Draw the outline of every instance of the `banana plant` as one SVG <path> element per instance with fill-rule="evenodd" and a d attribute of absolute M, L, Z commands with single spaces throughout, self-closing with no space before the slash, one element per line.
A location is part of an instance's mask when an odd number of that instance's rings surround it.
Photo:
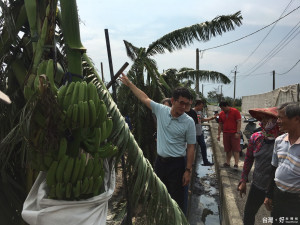
<path fill-rule="evenodd" d="M 28 165 L 28 139 L 32 130 L 30 124 L 31 120 L 35 117 L 35 110 L 38 106 L 39 98 L 31 92 L 45 70 L 45 65 L 52 65 L 59 67 L 55 63 L 61 64 L 64 70 L 76 75 L 82 75 L 87 81 L 91 81 L 98 85 L 98 92 L 108 107 L 108 113 L 112 116 L 114 123 L 114 130 L 111 139 L 120 149 L 117 159 L 123 154 L 127 154 L 126 167 L 130 178 L 129 182 L 133 191 L 131 198 L 132 206 L 136 207 L 143 195 L 143 206 L 151 215 L 148 219 L 151 224 L 187 224 L 186 219 L 176 203 L 172 200 L 165 187 L 155 174 L 150 164 L 135 141 L 116 105 L 100 79 L 80 42 L 78 20 L 73 19 L 78 18 L 75 1 L 61 1 L 61 14 L 54 0 L 46 1 L 25 0 L 25 4 L 22 0 L 12 2 L 11 6 L 4 8 L 11 11 L 16 16 L 22 7 L 26 9 L 26 18 L 19 27 L 12 26 L 13 29 L 6 28 L 0 32 L 1 39 L 6 32 L 19 29 L 10 33 L 15 34 L 15 39 L 5 38 L 5 43 L 11 44 L 10 49 L 2 45 L 1 66 L 1 88 L 5 93 L 9 92 L 13 102 L 11 106 L 1 106 L 1 120 L 5 125 L 10 122 L 9 126 L 1 128 L 1 150 L 0 154 L 1 166 L 1 192 L 0 197 L 1 201 L 0 208 L 6 215 L 3 221 L 6 224 L 22 224 L 20 213 L 22 209 L 22 204 L 34 179 L 35 175 Z M 60 81 L 56 76 L 58 72 L 55 67 L 52 80 L 43 77 L 45 82 L 49 81 L 53 85 L 60 86 Z M 87 62 L 91 69 L 82 69 L 82 55 L 84 59 L 83 64 Z M 46 108 L 45 113 L 51 114 L 51 110 L 55 110 L 55 103 L 52 108 Z M 20 30 L 24 36 L 17 37 Z M 57 25 L 60 30 L 53 30 Z M 6 202 L 10 202 L 7 208 Z M 77 36 L 73 39 L 71 35 Z M 22 6 L 16 7 L 19 3 Z"/>

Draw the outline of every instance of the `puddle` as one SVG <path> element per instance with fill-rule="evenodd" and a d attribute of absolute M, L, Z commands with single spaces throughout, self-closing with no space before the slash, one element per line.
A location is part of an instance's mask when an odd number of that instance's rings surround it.
<path fill-rule="evenodd" d="M 214 166 L 202 166 L 202 157 L 200 147 L 198 146 L 197 152 L 195 160 L 195 174 L 193 182 L 191 186 L 191 192 L 189 201 L 188 214 L 188 219 L 190 224 L 193 225 L 207 224 L 212 225 L 220 225 L 219 207 L 220 203 L 219 198 L 219 193 L 217 179 Z M 203 126 L 203 130 L 206 144 L 207 148 L 207 157 L 210 162 L 214 162 L 213 158 L 211 138 L 209 128 L 208 126 Z"/>

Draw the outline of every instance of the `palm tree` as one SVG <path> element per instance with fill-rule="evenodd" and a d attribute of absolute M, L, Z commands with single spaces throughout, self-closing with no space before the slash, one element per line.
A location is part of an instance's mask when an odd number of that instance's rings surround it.
<path fill-rule="evenodd" d="M 170 89 L 162 88 L 166 96 L 170 96 L 171 94 L 170 90 L 171 88 L 171 90 L 181 85 L 182 85 L 188 88 L 193 84 L 195 80 L 203 81 L 205 82 L 207 81 L 221 83 L 226 84 L 230 83 L 230 79 L 225 75 L 216 71 L 198 70 L 193 69 L 184 67 L 178 70 L 174 68 L 172 68 L 165 70 L 163 74 L 161 74 L 161 75 L 166 82 L 170 88 Z M 192 90 L 190 91 L 192 92 L 194 97 L 196 97 L 197 93 Z"/>
<path fill-rule="evenodd" d="M 151 43 L 147 48 L 134 46 L 133 44 L 125 40 L 124 41 L 125 46 L 128 57 L 134 62 L 127 75 L 137 87 L 144 91 L 149 97 L 155 101 L 159 101 L 165 97 L 165 93 L 170 96 L 172 90 L 164 78 L 167 77 L 158 73 L 157 63 L 152 57 L 158 54 L 162 54 L 167 51 L 172 52 L 187 46 L 191 44 L 195 41 L 207 41 L 216 36 L 228 31 L 234 30 L 236 25 L 240 27 L 242 18 L 240 11 L 234 14 L 226 16 L 218 16 L 211 21 L 193 25 L 189 27 L 185 27 L 171 32 Z M 133 133 L 138 143 L 142 148 L 146 157 L 153 163 L 155 156 L 154 152 L 155 147 L 155 143 L 151 137 L 155 130 L 154 122 L 150 111 L 136 99 L 132 97 L 131 93 L 126 90 L 121 86 L 118 91 L 118 98 L 121 99 L 118 104 L 123 115 L 131 116 L 134 128 Z M 225 82 L 229 82 L 228 78 L 222 74 L 212 71 L 204 71 L 186 70 L 181 72 L 179 78 L 198 77 L 202 80 L 208 80 Z"/>

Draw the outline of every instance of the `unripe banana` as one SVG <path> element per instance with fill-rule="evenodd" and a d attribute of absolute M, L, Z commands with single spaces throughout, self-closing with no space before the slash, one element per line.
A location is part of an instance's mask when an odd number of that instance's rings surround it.
<path fill-rule="evenodd" d="M 65 195 L 66 188 L 64 184 L 62 183 L 57 183 L 56 186 L 56 195 L 57 199 L 63 199 Z"/>
<path fill-rule="evenodd" d="M 72 113 L 72 120 L 71 124 L 72 122 L 72 127 L 73 129 L 77 127 L 78 127 L 78 119 L 79 121 L 78 117 L 78 113 L 79 109 L 78 108 L 78 104 L 74 104 L 73 106 Z"/>
<path fill-rule="evenodd" d="M 102 123 L 106 120 L 107 116 L 107 108 L 103 100 L 101 100 L 98 107 L 97 108 L 98 113 L 97 116 L 96 126 L 99 127 L 100 127 Z"/>
<path fill-rule="evenodd" d="M 80 83 L 80 85 L 78 95 L 78 103 L 81 101 L 85 101 L 85 94 L 87 85 L 86 81 L 84 81 Z"/>
<path fill-rule="evenodd" d="M 79 127 L 82 128 L 84 127 L 85 118 L 84 115 L 85 109 L 84 111 L 84 106 L 83 101 L 79 101 L 78 106 L 78 113 Z"/>
<path fill-rule="evenodd" d="M 95 135 L 94 144 L 96 149 L 99 148 L 101 141 L 101 128 L 94 128 L 95 132 L 94 137 Z"/>
<path fill-rule="evenodd" d="M 68 106 L 65 122 L 67 127 L 70 128 L 72 127 L 72 117 L 73 109 L 74 105 L 69 105 L 69 108 Z"/>
<path fill-rule="evenodd" d="M 106 134 L 105 139 L 107 139 L 110 135 L 112 131 L 113 126 L 113 122 L 111 118 L 108 118 L 106 121 Z"/>
<path fill-rule="evenodd" d="M 83 102 L 88 100 L 87 89 L 87 82 L 85 81 L 83 81 L 82 84 L 84 88 L 84 96 L 82 102 L 83 100 Z"/>
<path fill-rule="evenodd" d="M 93 176 L 95 180 L 100 174 L 101 170 L 101 164 L 99 160 L 95 159 L 94 160 L 94 167 L 92 175 L 92 178 Z"/>
<path fill-rule="evenodd" d="M 73 172 L 72 170 L 71 183 L 74 184 L 75 184 L 77 180 L 79 173 L 81 164 L 81 160 L 77 157 L 75 160 L 74 167 Z"/>
<path fill-rule="evenodd" d="M 68 104 L 77 104 L 78 102 L 78 98 L 80 86 L 81 82 L 77 81 L 76 83 L 75 81 L 75 84 L 71 99 L 70 103 Z"/>
<path fill-rule="evenodd" d="M 33 89 L 26 85 L 25 87 L 24 85 L 24 91 L 23 89 L 24 96 L 27 101 L 34 95 L 34 93 Z"/>
<path fill-rule="evenodd" d="M 84 108 L 84 127 L 86 127 L 86 128 L 90 126 L 89 111 L 89 109 L 88 102 L 86 101 L 83 102 Z"/>
<path fill-rule="evenodd" d="M 51 199 L 55 199 L 56 197 L 56 184 L 53 184 L 53 185 L 49 187 L 49 192 L 48 197 Z"/>
<path fill-rule="evenodd" d="M 85 177 L 82 183 L 81 187 L 81 191 L 79 191 L 83 194 L 86 194 L 89 186 L 89 179 L 86 177 Z"/>
<path fill-rule="evenodd" d="M 106 121 L 104 121 L 101 125 L 101 137 L 100 141 L 101 143 L 105 140 L 107 135 L 106 134 L 107 130 L 106 132 Z"/>
<path fill-rule="evenodd" d="M 90 127 L 93 127 L 95 125 L 96 119 L 96 109 L 95 104 L 93 100 L 89 100 L 88 104 L 89 104 L 90 119 L 89 122 Z"/>
<path fill-rule="evenodd" d="M 66 110 L 67 110 L 70 104 L 72 96 L 73 96 L 73 91 L 75 86 L 75 82 L 71 82 L 68 86 L 67 89 L 63 102 L 63 109 Z"/>
<path fill-rule="evenodd" d="M 51 186 L 56 184 L 56 172 L 58 165 L 58 161 L 53 161 L 48 171 L 47 172 L 46 178 L 46 182 L 48 186 L 48 187 L 52 187 Z"/>
<path fill-rule="evenodd" d="M 91 157 L 88 161 L 88 162 L 85 169 L 84 177 L 89 177 L 87 178 L 91 177 L 92 173 L 93 173 L 94 165 L 94 159 L 92 158 Z"/>
<path fill-rule="evenodd" d="M 47 60 L 43 60 L 38 66 L 37 71 L 37 77 L 39 77 L 39 75 L 46 74 L 48 63 L 48 61 Z"/>
<path fill-rule="evenodd" d="M 92 101 L 96 100 L 97 89 L 96 92 L 94 88 L 95 88 L 95 87 L 93 83 L 91 82 L 90 81 L 87 85 L 87 91 L 88 97 L 87 95 L 89 101 L 90 100 L 94 100 Z"/>
<path fill-rule="evenodd" d="M 65 95 L 66 95 L 68 85 L 67 87 L 67 85 L 63 85 L 59 88 L 57 96 L 58 104 L 62 107 L 63 107 L 63 103 Z"/>
<path fill-rule="evenodd" d="M 70 180 L 72 173 L 74 165 L 74 158 L 70 157 L 69 156 L 64 172 L 64 183 L 67 184 Z"/>
<path fill-rule="evenodd" d="M 69 157 L 66 155 L 64 155 L 62 159 L 59 162 L 56 172 L 56 181 L 59 183 L 63 181 L 64 171 Z"/>
<path fill-rule="evenodd" d="M 93 193 L 93 196 L 96 196 L 100 194 L 100 189 L 103 183 L 103 177 L 99 176 L 96 178 L 94 178 L 93 191 L 92 189 Z"/>
<path fill-rule="evenodd" d="M 60 139 L 59 149 L 58 154 L 58 161 L 62 159 L 64 155 L 65 156 L 66 155 L 67 147 L 67 139 L 63 137 L 63 138 Z"/>
<path fill-rule="evenodd" d="M 66 198 L 69 199 L 71 198 L 72 194 L 72 184 L 71 183 L 67 183 L 66 188 Z"/>
<path fill-rule="evenodd" d="M 93 192 L 93 189 L 94 181 L 93 177 L 90 177 L 89 180 L 89 185 L 88 189 L 86 193 L 89 194 Z"/>
<path fill-rule="evenodd" d="M 82 180 L 85 172 L 86 162 L 86 154 L 82 153 L 81 155 L 80 162 L 80 168 L 77 180 Z"/>
<path fill-rule="evenodd" d="M 74 187 L 73 185 L 73 189 L 74 197 L 77 198 L 80 196 L 81 185 L 81 181 L 79 179 Z"/>

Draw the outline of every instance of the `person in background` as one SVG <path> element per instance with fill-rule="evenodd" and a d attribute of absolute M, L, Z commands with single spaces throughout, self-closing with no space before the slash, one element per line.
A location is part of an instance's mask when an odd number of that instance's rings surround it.
<path fill-rule="evenodd" d="M 170 98 L 166 98 L 162 100 L 161 103 L 162 104 L 167 106 L 172 107 L 171 99 Z"/>
<path fill-rule="evenodd" d="M 203 165 L 206 166 L 210 166 L 214 165 L 214 163 L 209 162 L 207 158 L 207 149 L 206 144 L 204 139 L 204 135 L 202 129 L 202 123 L 205 122 L 210 121 L 216 118 L 216 114 L 212 117 L 208 118 L 204 118 L 203 110 L 204 106 L 204 102 L 201 100 L 196 100 L 194 108 L 194 111 L 196 111 L 198 120 L 198 122 L 196 125 L 196 139 L 198 144 L 199 144 L 203 161 Z"/>
<path fill-rule="evenodd" d="M 260 126 L 262 127 L 262 131 L 257 132 L 253 134 L 249 140 L 247 151 L 245 156 L 243 169 L 240 182 L 239 182 L 237 190 L 239 191 L 241 196 L 246 193 L 246 184 L 248 181 L 248 176 L 251 169 L 254 163 L 255 163 L 253 175 L 253 179 L 247 199 L 244 210 L 244 215 L 243 219 L 244 225 L 255 225 L 255 216 L 261 206 L 264 202 L 266 196 L 266 192 L 271 179 L 270 174 L 272 168 L 271 163 L 273 153 L 273 149 L 275 140 L 279 133 L 279 129 L 276 123 L 277 117 L 278 115 L 276 106 L 271 108 L 257 108 L 249 110 L 250 115 L 254 118 L 260 121 Z"/>
<path fill-rule="evenodd" d="M 264 203 L 268 210 L 272 210 L 271 214 L 273 218 L 273 224 L 285 224 L 300 223 L 300 102 L 296 103 L 288 103 L 281 105 L 278 109 L 278 119 L 277 121 L 280 131 L 285 133 L 276 138 L 273 152 L 272 163 L 271 182 Z"/>
<path fill-rule="evenodd" d="M 222 110 L 219 115 L 219 119 L 218 134 L 217 140 L 220 141 L 220 135 L 222 131 L 223 133 L 223 140 L 224 150 L 226 154 L 226 161 L 223 165 L 225 168 L 230 167 L 230 161 L 233 153 L 235 163 L 234 165 L 234 169 L 237 170 L 238 168 L 239 156 L 240 148 L 241 120 L 241 116 L 240 112 L 236 109 L 229 106 L 228 102 L 222 101 L 224 102 L 220 102 L 219 106 Z"/>
<path fill-rule="evenodd" d="M 192 167 L 194 160 L 194 151 L 196 140 L 196 135 L 195 126 L 193 121 L 185 112 L 185 110 L 190 104 L 191 95 L 187 88 L 176 88 L 174 91 L 171 99 L 172 107 L 168 107 L 164 105 L 157 103 L 152 100 L 141 90 L 136 87 L 128 78 L 124 73 L 120 78 L 123 84 L 127 86 L 139 100 L 155 113 L 157 120 L 157 156 L 154 167 L 157 175 L 165 185 L 170 195 L 177 203 L 182 210 L 184 210 L 184 187 L 190 183 L 191 177 Z"/>

